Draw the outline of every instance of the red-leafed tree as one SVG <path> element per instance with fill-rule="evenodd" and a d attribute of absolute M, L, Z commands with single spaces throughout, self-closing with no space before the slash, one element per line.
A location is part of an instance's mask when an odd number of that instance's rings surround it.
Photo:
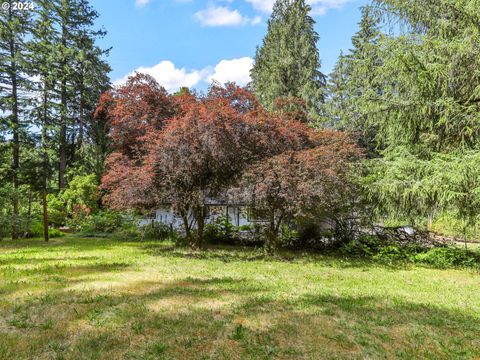
<path fill-rule="evenodd" d="M 138 73 L 128 79 L 125 85 L 120 86 L 102 95 L 96 113 L 107 118 L 109 133 L 114 151 L 108 156 L 106 164 L 106 171 L 102 179 L 102 188 L 108 191 L 103 200 L 114 209 L 138 208 L 149 208 L 155 205 L 155 199 L 149 195 L 151 188 L 151 181 L 153 174 L 145 161 L 156 136 L 165 125 L 168 119 L 174 115 L 177 107 L 176 101 L 149 75 Z"/>
<path fill-rule="evenodd" d="M 349 187 L 347 176 L 351 164 L 362 157 L 362 150 L 345 134 L 328 130 L 320 131 L 311 131 L 310 135 L 314 145 L 310 147 L 294 151 L 287 151 L 254 164 L 245 172 L 239 189 L 235 193 L 256 208 L 263 210 L 268 214 L 267 240 L 265 244 L 266 251 L 271 255 L 276 251 L 280 226 L 286 218 L 298 216 L 303 212 L 314 207 L 336 211 L 341 207 L 339 203 L 344 199 L 343 194 Z"/>
<path fill-rule="evenodd" d="M 225 195 L 226 191 L 235 184 L 246 168 L 255 162 L 280 153 L 288 149 L 302 148 L 304 143 L 310 141 L 308 127 L 303 124 L 291 124 L 267 113 L 259 106 L 252 94 L 244 89 L 228 84 L 224 88 L 214 84 L 205 98 L 192 101 L 192 97 L 178 98 L 179 114 L 170 120 L 159 136 L 149 156 L 149 168 L 153 169 L 154 177 L 153 187 L 157 198 L 160 202 L 172 204 L 175 211 L 182 217 L 187 236 L 196 248 L 202 247 L 204 226 L 207 213 L 208 200 Z M 196 235 L 192 234 L 190 215 L 195 219 Z"/>
<path fill-rule="evenodd" d="M 109 157 L 102 185 L 108 192 L 104 200 L 114 208 L 138 208 L 151 209 L 168 203 L 183 220 L 187 237 L 195 248 L 202 247 L 203 233 L 209 200 L 226 195 L 227 190 L 237 185 L 245 171 L 249 170 L 243 178 L 248 200 L 254 200 L 273 214 L 269 244 L 274 248 L 279 225 L 286 214 L 293 214 L 300 206 L 313 199 L 312 194 L 316 194 L 340 176 L 348 160 L 355 155 L 356 148 L 339 133 L 314 131 L 301 121 L 302 104 L 287 102 L 281 106 L 289 111 L 273 113 L 266 112 L 249 91 L 229 83 L 224 87 L 214 83 L 205 97 L 199 97 L 185 90 L 171 97 L 150 77 L 139 74 L 129 80 L 126 85 L 104 95 L 98 110 L 106 114 L 111 126 L 110 133 L 115 150 Z M 195 219 L 196 229 L 193 233 L 191 217 Z"/>

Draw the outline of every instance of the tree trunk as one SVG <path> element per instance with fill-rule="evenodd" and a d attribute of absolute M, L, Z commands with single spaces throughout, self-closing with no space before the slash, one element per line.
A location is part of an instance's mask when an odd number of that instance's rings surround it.
<path fill-rule="evenodd" d="M 265 250 L 266 254 L 272 256 L 274 255 L 276 251 L 276 247 L 277 239 L 278 235 L 276 231 L 275 220 L 275 211 L 271 211 L 269 218 L 269 229 L 267 230 L 266 239 Z"/>
<path fill-rule="evenodd" d="M 12 112 L 11 116 L 12 122 L 12 180 L 14 189 L 13 202 L 12 239 L 18 239 L 19 212 L 19 198 L 18 193 L 19 185 L 18 174 L 19 170 L 20 154 L 19 127 L 18 93 L 17 70 L 17 66 L 15 56 L 16 50 L 14 40 L 12 37 L 10 43 L 10 54 L 11 58 L 10 67 L 11 65 L 10 73 L 12 88 Z M 10 6 L 9 11 L 9 20 L 13 19 L 12 9 Z"/>
<path fill-rule="evenodd" d="M 79 130 L 77 142 L 77 149 L 80 151 L 83 145 L 84 121 L 84 99 L 83 82 L 83 78 L 82 76 L 81 83 L 80 95 L 79 106 Z"/>
<path fill-rule="evenodd" d="M 49 159 L 47 139 L 48 113 L 48 108 L 47 110 L 48 102 L 48 86 L 44 81 L 43 102 L 43 114 L 41 136 L 41 143 L 43 151 L 42 182 L 42 190 L 46 193 L 48 185 L 49 165 Z"/>
<path fill-rule="evenodd" d="M 33 194 L 30 188 L 29 192 L 28 201 L 28 206 L 26 222 L 24 237 L 27 235 L 30 228 L 32 207 Z"/>
<path fill-rule="evenodd" d="M 59 164 L 58 185 L 60 190 L 65 188 L 66 184 L 65 180 L 65 176 L 67 164 L 67 85 L 66 81 L 65 74 L 62 74 L 61 87 L 60 86 L 61 100 L 60 122 L 59 139 Z M 66 42 L 67 30 L 64 23 L 62 26 L 62 44 L 65 50 L 66 46 Z M 65 71 L 66 63 L 65 54 L 62 54 L 63 58 L 62 61 L 62 71 Z"/>
<path fill-rule="evenodd" d="M 433 220 L 434 214 L 433 216 L 433 211 L 430 211 L 428 215 L 427 227 L 428 231 L 431 231 L 432 229 L 433 224 Z"/>
<path fill-rule="evenodd" d="M 187 238 L 188 243 L 192 244 L 192 237 L 190 229 L 190 225 L 188 219 L 188 213 L 186 214 L 182 213 L 179 215 L 181 215 L 185 231 L 186 235 L 186 240 Z"/>
<path fill-rule="evenodd" d="M 275 217 L 275 209 L 270 214 L 269 224 L 269 228 L 267 232 L 267 241 L 265 250 L 268 255 L 272 256 L 276 254 L 278 246 L 278 238 L 280 226 L 284 217 L 283 211 L 277 219 Z"/>
<path fill-rule="evenodd" d="M 59 135 L 59 174 L 58 183 L 59 189 L 64 189 L 66 184 L 65 177 L 67 158 L 67 108 L 66 80 L 62 80 L 61 87 L 61 120 Z"/>
<path fill-rule="evenodd" d="M 48 217 L 47 206 L 46 195 L 46 191 L 43 191 L 42 195 L 43 211 L 43 220 L 44 238 L 45 242 L 48 242 L 49 240 L 48 225 Z"/>
<path fill-rule="evenodd" d="M 200 209 L 200 216 L 196 219 L 197 225 L 196 243 L 195 247 L 199 250 L 201 250 L 203 246 L 204 223 L 205 222 L 204 213 L 203 209 Z"/>

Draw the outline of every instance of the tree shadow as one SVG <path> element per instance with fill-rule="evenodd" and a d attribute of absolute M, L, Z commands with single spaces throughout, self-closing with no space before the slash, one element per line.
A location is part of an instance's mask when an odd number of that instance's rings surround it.
<path fill-rule="evenodd" d="M 186 259 L 213 260 L 219 260 L 224 262 L 245 261 L 268 260 L 263 254 L 262 252 L 257 249 L 251 248 L 243 248 L 232 246 L 231 248 L 223 246 L 222 247 L 210 246 L 200 251 L 193 250 L 186 247 L 177 247 L 159 243 L 161 244 L 148 244 L 141 247 L 148 255 L 155 256 L 173 257 Z"/>
<path fill-rule="evenodd" d="M 480 354 L 478 335 L 480 320 L 477 316 L 433 305 L 414 303 L 399 299 L 370 296 L 338 296 L 312 293 L 290 300 L 262 296 L 262 289 L 247 279 L 237 279 L 230 277 L 217 277 L 209 279 L 187 278 L 167 283 L 151 282 L 139 282 L 135 284 L 135 292 L 121 291 L 105 293 L 55 290 L 48 297 L 32 299 L 6 314 L 10 332 L 3 332 L 4 339 L 0 341 L 0 347 L 15 335 L 16 340 L 44 336 L 49 339 L 26 348 L 19 347 L 19 357 L 28 350 L 38 356 L 47 352 L 73 359 L 117 358 L 138 359 L 156 358 L 209 359 L 250 358 L 259 359 L 338 358 L 472 358 Z M 38 316 L 38 312 L 55 314 L 63 308 L 63 317 L 57 320 L 50 331 L 42 329 L 43 318 Z M 247 288 L 231 290 L 229 286 L 243 280 Z M 234 304 L 220 302 L 230 295 L 239 295 Z M 82 330 L 76 333 L 73 324 L 82 324 Z M 51 343 L 63 344 L 52 351 Z"/>
<path fill-rule="evenodd" d="M 171 257 L 187 259 L 210 260 L 218 260 L 226 263 L 231 262 L 244 262 L 255 261 L 274 262 L 297 263 L 320 263 L 323 265 L 334 268 L 363 268 L 365 269 L 374 267 L 391 270 L 410 270 L 414 269 L 414 264 L 403 262 L 393 262 L 389 263 L 374 261 L 370 258 L 351 257 L 340 254 L 334 254 L 330 253 L 322 254 L 315 253 L 311 254 L 297 251 L 281 250 L 277 255 L 273 256 L 265 255 L 262 249 L 250 247 L 243 247 L 223 245 L 221 246 L 208 246 L 201 251 L 193 250 L 187 247 L 178 247 L 161 243 L 155 244 L 150 243 L 141 246 L 141 249 L 150 256 Z"/>

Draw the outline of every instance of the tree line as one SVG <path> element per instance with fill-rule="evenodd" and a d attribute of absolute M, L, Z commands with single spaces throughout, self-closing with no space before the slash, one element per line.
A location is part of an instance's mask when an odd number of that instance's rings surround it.
<path fill-rule="evenodd" d="M 365 196 L 378 217 L 391 218 L 432 229 L 436 220 L 443 219 L 455 224 L 464 237 L 476 227 L 480 210 L 480 164 L 479 160 L 480 104 L 479 100 L 480 78 L 478 73 L 480 41 L 480 10 L 474 1 L 376 0 L 363 8 L 360 29 L 352 38 L 353 49 L 341 55 L 328 81 L 328 97 L 325 103 L 326 120 L 338 128 L 359 133 L 370 159 L 365 162 L 366 173 L 361 181 Z"/>
<path fill-rule="evenodd" d="M 97 40 L 105 35 L 105 30 L 95 30 L 94 22 L 98 15 L 85 0 L 37 0 L 33 9 L 14 9 L 12 1 L 6 1 L 10 6 L 0 9 L 0 169 L 3 229 L 10 228 L 12 238 L 16 238 L 28 232 L 32 216 L 32 207 L 36 207 L 41 193 L 55 194 L 67 187 L 68 181 L 76 174 L 95 173 L 100 179 L 103 169 L 103 162 L 108 148 L 108 139 L 101 119 L 94 120 L 92 115 L 97 104 L 99 95 L 108 89 L 110 82 L 108 76 L 110 68 L 104 57 L 108 55 L 108 49 L 103 49 L 96 44 Z"/>
<path fill-rule="evenodd" d="M 335 236 L 349 238 L 349 227 L 361 224 L 408 224 L 433 230 L 441 221 L 466 237 L 475 230 L 480 207 L 479 104 L 480 11 L 473 0 L 375 0 L 361 9 L 362 16 L 350 50 L 341 53 L 330 75 L 323 75 L 311 7 L 303 0 L 276 0 L 265 37 L 257 49 L 250 84 L 244 89 L 232 84 L 213 84 L 204 95 L 185 88 L 170 95 L 151 77 L 137 73 L 123 85 L 109 89 L 108 66 L 96 41 L 105 32 L 92 30 L 96 14 L 85 0 L 42 2 L 34 13 L 3 11 L 1 36 L 2 76 L 2 148 L 5 200 L 2 211 L 19 220 L 19 201 L 30 204 L 29 195 L 43 190 L 51 193 L 51 205 L 60 215 L 58 225 L 79 214 L 84 217 L 106 206 L 119 210 L 130 209 L 145 212 L 167 202 L 182 217 L 187 238 L 195 247 L 202 247 L 208 199 L 223 196 L 262 208 L 269 215 L 265 234 L 267 250 L 274 251 L 282 225 L 300 218 L 328 219 L 339 230 Z M 195 217 L 195 230 L 187 217 Z M 13 220 L 12 234 L 19 233 Z"/>

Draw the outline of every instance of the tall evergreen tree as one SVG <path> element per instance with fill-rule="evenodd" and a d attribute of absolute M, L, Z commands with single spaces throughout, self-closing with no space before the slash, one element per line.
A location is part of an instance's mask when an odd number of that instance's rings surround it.
<path fill-rule="evenodd" d="M 370 105 L 381 94 L 383 83 L 378 80 L 382 65 L 381 53 L 379 49 L 379 43 L 382 36 L 379 26 L 379 21 L 370 6 L 363 6 L 362 15 L 358 31 L 352 38 L 353 47 L 346 56 L 341 54 L 329 78 L 328 86 L 328 94 L 324 113 L 328 121 L 338 128 L 358 132 L 364 146 L 368 148 L 370 153 L 375 153 L 375 124 L 368 121 Z"/>
<path fill-rule="evenodd" d="M 57 72 L 54 43 L 55 39 L 58 35 L 58 30 L 54 27 L 53 18 L 53 9 L 48 1 L 40 0 L 37 3 L 37 12 L 32 32 L 33 37 L 30 46 L 31 72 L 36 76 L 35 89 L 38 95 L 30 111 L 33 121 L 40 130 L 40 145 L 42 152 L 41 180 L 42 184 L 42 190 L 46 192 L 54 171 L 51 167 L 51 162 L 55 155 L 52 151 L 54 140 L 52 136 L 54 132 L 54 122 L 58 108 L 58 98 L 55 91 L 56 80 L 58 76 Z"/>
<path fill-rule="evenodd" d="M 27 125 L 25 111 L 28 105 L 28 99 L 26 95 L 29 89 L 29 80 L 26 68 L 27 35 L 31 27 L 31 17 L 28 11 L 17 11 L 13 9 L 13 2 L 9 0 L 7 8 L 0 9 L 0 110 L 5 115 L 1 116 L 7 124 L 11 138 L 12 164 L 10 168 L 9 176 L 13 185 L 13 192 L 12 197 L 13 201 L 12 238 L 18 238 L 19 214 L 19 199 L 21 146 L 21 141 L 25 134 Z"/>
<path fill-rule="evenodd" d="M 320 57 L 316 45 L 319 37 L 314 28 L 315 20 L 309 15 L 311 8 L 304 0 L 277 0 L 273 8 L 272 15 L 268 22 L 268 30 L 261 47 L 257 48 L 254 65 L 251 71 L 252 83 L 253 88 L 258 98 L 267 108 L 272 109 L 276 99 L 280 97 L 294 97 L 302 99 L 306 102 L 309 110 L 310 116 L 316 118 L 319 114 L 324 95 L 325 77 L 320 71 Z"/>
<path fill-rule="evenodd" d="M 93 29 L 94 21 L 99 15 L 90 5 L 87 0 L 56 0 L 45 3 L 53 8 L 52 15 L 55 25 L 59 30 L 54 42 L 54 51 L 56 59 L 56 72 L 58 76 L 59 115 L 57 125 L 58 153 L 58 188 L 63 189 L 66 185 L 67 168 L 74 160 L 78 140 L 82 144 L 85 130 L 85 115 L 87 111 L 93 109 L 92 98 L 103 90 L 109 81 L 106 75 L 110 69 L 108 65 L 100 58 L 107 53 L 95 45 L 96 39 L 105 35 L 105 31 Z M 92 93 L 92 86 L 97 88 Z"/>
<path fill-rule="evenodd" d="M 369 196 L 379 202 L 386 213 L 398 213 L 403 217 L 413 213 L 426 218 L 430 226 L 438 213 L 447 211 L 454 214 L 463 223 L 471 227 L 479 220 L 478 214 L 480 201 L 480 176 L 476 169 L 480 169 L 480 115 L 480 59 L 477 52 L 480 47 L 480 10 L 477 0 L 444 0 L 432 1 L 410 0 L 374 0 L 374 6 L 386 24 L 394 23 L 395 31 L 388 37 L 382 37 L 376 49 L 381 52 L 382 66 L 376 73 L 376 81 L 382 84 L 381 92 L 374 98 L 362 97 L 359 102 L 365 105 L 368 123 L 377 126 L 376 141 L 384 145 L 383 158 L 372 161 L 369 174 L 366 180 Z M 404 205 L 399 206 L 400 198 Z"/>
<path fill-rule="evenodd" d="M 384 141 L 388 146 L 411 145 L 420 145 L 431 151 L 448 151 L 453 148 L 462 147 L 470 148 L 478 145 L 480 137 L 480 74 L 477 70 L 480 66 L 478 51 L 480 47 L 480 9 L 476 0 L 449 1 L 443 0 L 426 2 L 417 0 L 400 1 L 394 0 L 376 0 L 376 5 L 382 18 L 395 24 L 404 23 L 401 33 L 382 40 L 379 46 L 383 54 L 383 65 L 378 79 L 384 83 L 381 95 L 370 107 L 371 121 L 379 125 L 379 140 Z"/>

